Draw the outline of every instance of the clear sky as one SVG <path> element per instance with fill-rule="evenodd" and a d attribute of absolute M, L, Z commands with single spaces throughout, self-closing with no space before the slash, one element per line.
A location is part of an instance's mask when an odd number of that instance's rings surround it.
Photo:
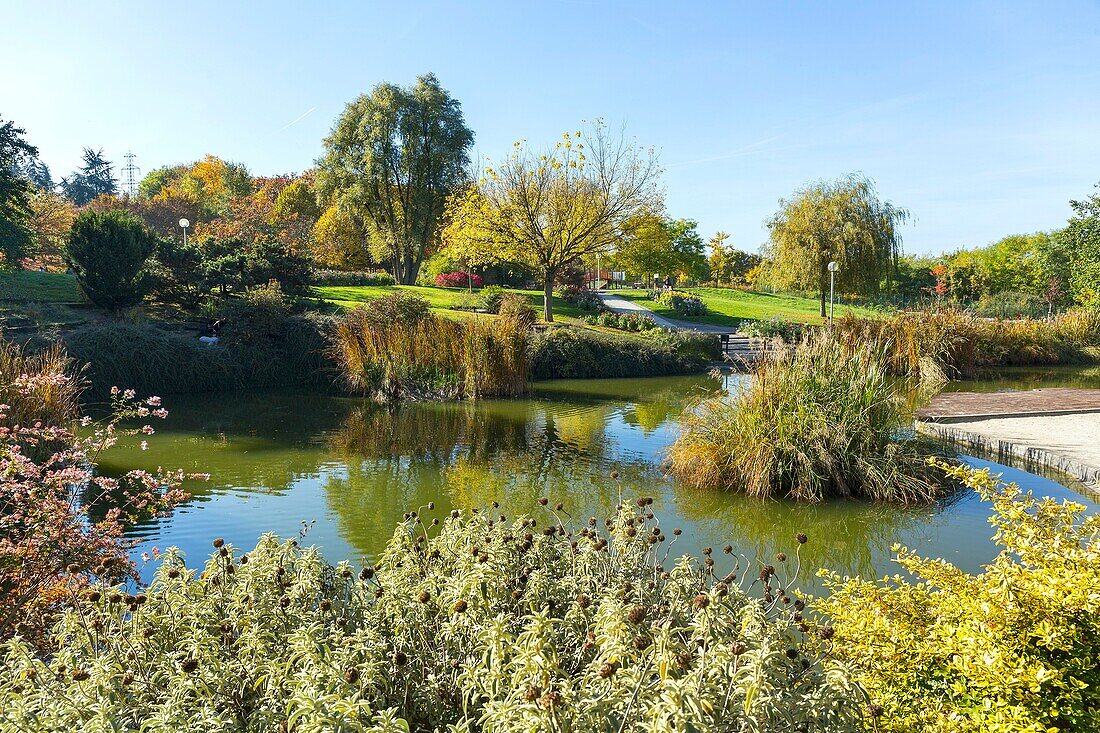
<path fill-rule="evenodd" d="M 906 250 L 920 253 L 980 245 L 1012 233 L 1058 228 L 1069 215 L 1068 199 L 1084 197 L 1100 179 L 1100 2 L 675 2 L 349 2 L 0 2 L 0 115 L 22 125 L 57 178 L 73 170 L 83 146 L 103 147 L 116 163 L 131 148 L 143 170 L 213 154 L 244 163 L 257 175 L 301 171 L 319 155 L 322 140 L 346 102 L 383 80 L 404 84 L 431 70 L 462 104 L 480 156 L 499 157 L 519 137 L 540 145 L 587 118 L 602 117 L 660 152 L 670 214 L 697 219 L 704 235 L 725 229 L 740 248 L 755 249 L 766 237 L 765 221 L 783 197 L 807 181 L 859 170 L 876 180 L 882 197 L 909 208 L 914 219 L 905 229 Z"/>

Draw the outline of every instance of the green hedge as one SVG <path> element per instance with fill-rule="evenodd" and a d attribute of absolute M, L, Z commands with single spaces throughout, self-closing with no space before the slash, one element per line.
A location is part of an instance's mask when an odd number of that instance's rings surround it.
<path fill-rule="evenodd" d="M 334 378 L 327 355 L 329 318 L 311 314 L 289 316 L 282 320 L 275 331 L 261 338 L 244 341 L 228 338 L 215 345 L 200 344 L 195 333 L 149 323 L 134 323 L 122 321 L 97 323 L 73 330 L 62 337 L 62 345 L 76 361 L 88 365 L 84 375 L 90 383 L 89 397 L 102 398 L 112 386 L 134 389 L 143 394 L 160 394 L 221 391 L 240 389 L 305 385 L 327 386 L 333 384 Z"/>
<path fill-rule="evenodd" d="M 719 358 L 719 342 L 715 335 L 690 332 L 649 331 L 644 338 L 618 335 L 565 327 L 542 332 L 533 339 L 531 350 L 531 378 L 535 380 L 570 378 L 598 378 L 656 376 L 699 372 L 710 361 Z"/>

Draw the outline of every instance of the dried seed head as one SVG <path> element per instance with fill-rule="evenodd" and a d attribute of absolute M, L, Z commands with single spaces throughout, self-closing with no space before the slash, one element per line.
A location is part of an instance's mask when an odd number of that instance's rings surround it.
<path fill-rule="evenodd" d="M 454 604 L 453 609 L 457 613 L 465 613 L 468 608 L 468 603 L 464 600 L 459 600 Z"/>
<path fill-rule="evenodd" d="M 360 679 L 360 673 L 357 667 L 350 667 L 345 670 L 344 677 L 345 681 L 350 684 L 354 684 Z"/>
<path fill-rule="evenodd" d="M 399 650 L 394 653 L 393 657 L 393 661 L 396 665 L 401 666 L 407 663 L 408 659 L 407 654 L 404 652 Z"/>
<path fill-rule="evenodd" d="M 776 556 L 776 560 L 781 563 L 786 561 L 787 557 L 784 552 L 779 552 Z"/>
<path fill-rule="evenodd" d="M 796 536 L 797 542 L 800 544 L 805 544 L 808 540 L 808 536 L 804 533 L 798 533 Z"/>
<path fill-rule="evenodd" d="M 693 602 L 693 607 L 698 611 L 707 608 L 710 602 L 710 598 L 707 594 L 701 593 L 694 597 Z"/>
<path fill-rule="evenodd" d="M 224 539 L 220 538 L 215 538 L 212 543 L 214 548 L 221 548 L 224 544 Z"/>
<path fill-rule="evenodd" d="M 645 620 L 647 609 L 643 606 L 635 606 L 628 612 L 628 617 L 631 622 L 635 624 L 640 624 Z"/>
<path fill-rule="evenodd" d="M 600 668 L 598 674 L 603 679 L 607 679 L 613 676 L 618 670 L 620 666 L 618 662 L 613 662 L 609 663 L 604 663 Z"/>
<path fill-rule="evenodd" d="M 421 604 L 427 604 L 431 598 L 431 594 L 426 590 L 419 593 L 418 599 Z"/>

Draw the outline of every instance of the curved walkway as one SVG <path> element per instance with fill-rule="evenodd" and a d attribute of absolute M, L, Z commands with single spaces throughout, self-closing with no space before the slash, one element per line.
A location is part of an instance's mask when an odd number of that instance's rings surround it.
<path fill-rule="evenodd" d="M 614 294 L 601 292 L 599 295 L 608 309 L 614 312 L 623 314 L 636 313 L 649 316 L 661 327 L 676 330 L 690 330 L 707 333 L 726 334 L 735 333 L 737 329 L 707 324 L 699 324 L 668 318 L 655 313 L 641 304 Z"/>

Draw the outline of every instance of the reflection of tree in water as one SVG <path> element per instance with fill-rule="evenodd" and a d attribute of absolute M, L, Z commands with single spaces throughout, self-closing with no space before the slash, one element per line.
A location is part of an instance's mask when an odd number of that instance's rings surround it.
<path fill-rule="evenodd" d="M 440 507 L 486 507 L 496 500 L 510 514 L 537 511 L 537 499 L 548 494 L 575 513 L 592 512 L 609 513 L 618 501 L 619 483 L 609 478 L 608 457 L 614 447 L 605 430 L 614 406 L 605 404 L 579 406 L 527 401 L 498 401 L 481 403 L 411 404 L 392 409 L 365 405 L 349 415 L 342 430 L 330 435 L 330 443 L 347 468 L 327 473 L 325 488 L 345 540 L 365 552 L 376 551 L 402 513 L 433 500 Z M 641 460 L 619 467 L 622 477 L 652 485 L 654 465 Z"/>

